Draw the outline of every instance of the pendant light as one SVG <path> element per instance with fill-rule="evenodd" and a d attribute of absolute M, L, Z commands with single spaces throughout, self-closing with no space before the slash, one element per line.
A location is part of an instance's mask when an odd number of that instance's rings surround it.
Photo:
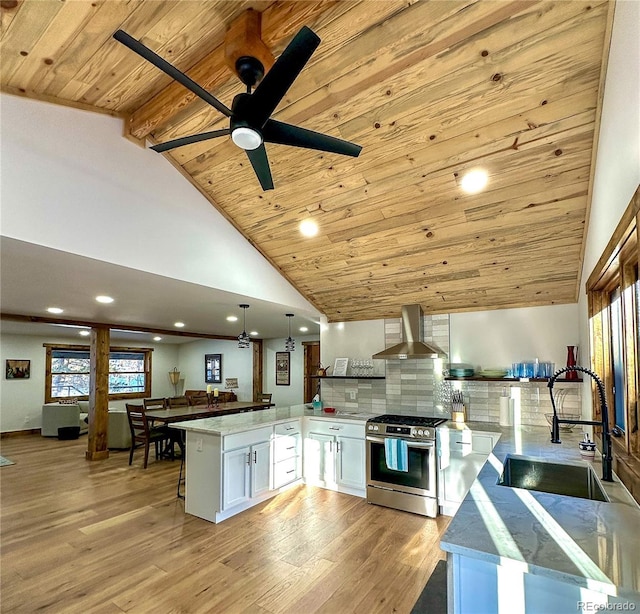
<path fill-rule="evenodd" d="M 289 335 L 285 343 L 285 351 L 295 351 L 295 340 L 291 336 L 291 319 L 295 314 L 285 314 L 289 321 L 288 324 L 288 329 Z"/>
<path fill-rule="evenodd" d="M 247 304 L 240 304 L 239 307 L 242 308 L 244 313 L 243 318 L 243 329 L 242 333 L 238 337 L 238 348 L 245 349 L 250 347 L 250 341 L 251 341 L 249 336 L 246 332 L 246 310 L 250 306 Z"/>

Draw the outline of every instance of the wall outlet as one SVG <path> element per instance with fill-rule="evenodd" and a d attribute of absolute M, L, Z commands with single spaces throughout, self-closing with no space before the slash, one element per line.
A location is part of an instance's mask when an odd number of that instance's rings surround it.
<path fill-rule="evenodd" d="M 24 418 L 24 425 L 26 426 L 30 425 L 30 416 L 29 418 L 28 416 Z"/>
<path fill-rule="evenodd" d="M 356 400 L 357 396 L 357 390 L 348 390 L 349 399 L 352 400 Z"/>
<path fill-rule="evenodd" d="M 196 441 L 196 451 L 198 452 L 202 452 L 203 450 L 203 440 L 202 438 L 198 438 Z"/>

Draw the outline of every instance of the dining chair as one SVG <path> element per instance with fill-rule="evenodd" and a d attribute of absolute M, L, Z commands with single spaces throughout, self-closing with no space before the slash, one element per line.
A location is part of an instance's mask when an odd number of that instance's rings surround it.
<path fill-rule="evenodd" d="M 154 410 L 162 410 L 167 409 L 167 402 L 166 398 L 151 398 L 149 399 L 143 399 L 143 403 L 145 411 Z"/>
<path fill-rule="evenodd" d="M 196 405 L 208 405 L 208 396 L 206 391 L 197 391 L 193 393 L 188 397 L 189 404 L 193 406 Z"/>
<path fill-rule="evenodd" d="M 169 409 L 172 409 L 182 407 L 188 407 L 189 403 L 186 396 L 179 396 L 175 397 L 168 398 L 168 405 Z"/>
<path fill-rule="evenodd" d="M 126 409 L 131 435 L 131 446 L 129 460 L 129 465 L 133 464 L 132 463 L 134 451 L 139 446 L 144 445 L 144 467 L 146 470 L 148 464 L 149 448 L 152 441 L 155 445 L 156 461 L 159 457 L 161 443 L 166 440 L 168 435 L 166 427 L 151 428 L 145 410 L 144 405 L 126 404 Z"/>

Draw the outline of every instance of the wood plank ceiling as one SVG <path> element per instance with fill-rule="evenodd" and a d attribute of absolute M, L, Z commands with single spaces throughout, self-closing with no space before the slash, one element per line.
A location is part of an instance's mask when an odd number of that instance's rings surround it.
<path fill-rule="evenodd" d="M 331 321 L 398 317 L 401 305 L 419 303 L 429 313 L 569 303 L 577 301 L 593 166 L 593 152 L 613 4 L 605 1 L 431 1 L 397 0 L 323 2 L 106 0 L 87 2 L 52 0 L 2 0 L 1 83 L 5 92 L 123 116 L 129 137 L 157 142 L 228 126 L 228 119 L 111 37 L 120 27 L 189 75 L 228 106 L 244 86 L 224 63 L 224 40 L 227 27 L 248 8 L 261 12 L 261 38 L 277 58 L 302 24 L 311 27 L 323 41 L 274 113 L 274 118 L 356 142 L 364 147 L 358 159 L 274 144 L 267 147 L 276 189 L 263 193 L 244 153 L 224 137 L 162 153 Z M 489 171 L 488 189 L 473 196 L 460 191 L 460 177 L 476 166 Z M 321 232 L 313 239 L 300 236 L 297 225 L 306 217 L 317 221 Z"/>

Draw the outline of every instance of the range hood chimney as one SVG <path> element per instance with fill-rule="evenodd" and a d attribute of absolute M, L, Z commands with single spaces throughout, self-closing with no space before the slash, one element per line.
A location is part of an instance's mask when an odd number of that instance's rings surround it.
<path fill-rule="evenodd" d="M 436 347 L 428 344 L 424 342 L 424 334 L 423 311 L 420 305 L 406 305 L 402 307 L 402 343 L 393 346 L 373 355 L 373 359 L 432 359 L 443 357 L 444 353 Z"/>

